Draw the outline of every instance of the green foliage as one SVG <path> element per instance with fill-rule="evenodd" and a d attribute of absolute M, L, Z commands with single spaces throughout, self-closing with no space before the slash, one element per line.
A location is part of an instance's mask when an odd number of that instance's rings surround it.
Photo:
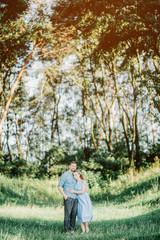
<path fill-rule="evenodd" d="M 24 175 L 29 175 L 27 174 L 29 169 L 28 162 L 24 159 L 19 156 L 16 156 L 14 160 L 11 165 L 11 170 L 10 175 L 14 177 L 22 177 Z"/>
<path fill-rule="evenodd" d="M 5 156 L 3 152 L 1 150 L 0 153 L 0 172 L 4 173 L 5 165 Z"/>
<path fill-rule="evenodd" d="M 160 165 L 160 144 L 159 139 L 156 144 L 151 144 L 149 148 L 148 147 L 148 151 L 140 151 L 140 159 L 141 159 L 139 163 L 139 167 L 142 168 L 146 168 L 150 167 L 153 163 L 158 165 L 159 163 Z"/>
<path fill-rule="evenodd" d="M 31 40 L 30 30 L 27 26 L 22 17 L 17 19 L 14 21 L 9 22 L 11 23 L 5 22 L 0 24 L 0 32 L 1 36 L 0 47 L 0 52 L 1 66 L 0 71 L 4 72 L 20 63 L 19 62 L 18 58 L 19 58 L 23 59 L 28 53 L 29 47 Z"/>
<path fill-rule="evenodd" d="M 13 158 L 12 160 L 10 155 L 6 155 L 2 152 L 0 152 L 0 172 L 5 175 L 9 177 L 22 177 L 24 176 L 35 177 L 34 170 L 35 172 L 35 169 L 34 164 L 32 164 L 28 162 L 24 159 L 18 155 L 17 157 L 15 154 L 14 159 Z"/>
<path fill-rule="evenodd" d="M 28 179 L 29 178 L 20 179 L 16 179 L 14 178 L 10 179 L 6 177 L 2 176 L 0 176 L 0 183 L 1 181 L 0 188 L 0 203 L 3 204 L 15 203 L 19 205 L 37 205 L 42 206 L 47 204 L 48 205 L 55 205 L 61 202 L 61 197 L 58 193 L 57 185 L 57 181 L 55 180 L 49 180 L 51 181 L 46 180 Z"/>
<path fill-rule="evenodd" d="M 128 156 L 127 148 L 126 143 L 122 137 L 119 142 L 114 143 L 113 147 L 113 151 L 115 158 L 119 158 L 122 157 L 127 158 Z"/>
<path fill-rule="evenodd" d="M 12 168 L 12 164 L 10 160 L 10 156 L 5 154 L 1 151 L 0 154 L 0 172 L 8 176 L 12 176 L 11 172 Z"/>
<path fill-rule="evenodd" d="M 157 8 L 157 13 L 160 5 L 159 1 L 155 0 L 151 1 L 139 1 L 135 2 L 125 1 L 103 1 L 95 0 L 94 2 L 88 1 L 87 2 L 82 1 L 78 1 L 68 0 L 66 1 L 58 1 L 56 8 L 57 14 L 63 10 L 63 21 L 71 25 L 77 26 L 80 31 L 83 38 L 88 38 L 97 36 L 98 45 L 97 50 L 110 51 L 114 49 L 119 49 L 123 47 L 124 51 L 124 45 L 128 42 L 133 40 L 141 39 L 139 43 L 139 48 L 144 49 L 148 48 L 148 49 L 152 48 L 157 53 L 157 48 L 156 43 L 158 39 L 159 25 L 159 15 L 154 12 Z M 152 30 L 149 28 L 152 24 Z M 147 41 L 148 38 L 151 41 Z M 131 51 L 133 52 L 133 48 Z"/>
<path fill-rule="evenodd" d="M 63 148 L 62 147 L 58 147 L 52 146 L 49 150 L 45 152 L 43 159 L 39 159 L 40 164 L 39 165 L 37 170 L 36 177 L 41 178 L 39 177 L 48 176 L 49 178 L 53 175 L 58 175 L 63 172 L 66 168 L 66 166 L 61 165 L 61 162 L 63 162 L 65 156 L 65 152 Z"/>
<path fill-rule="evenodd" d="M 19 155 L 14 157 L 14 158 L 11 162 L 10 155 L 6 155 L 1 151 L 0 158 L 0 169 L 2 173 L 8 176 L 20 177 L 25 176 L 36 178 L 52 178 L 52 176 L 59 176 L 63 173 L 68 169 L 68 163 L 72 161 L 76 161 L 78 168 L 88 173 L 92 180 L 92 176 L 97 176 L 95 178 L 96 184 L 100 184 L 101 180 L 110 181 L 110 179 L 115 179 L 128 171 L 129 167 L 129 162 L 128 158 L 124 156 L 117 152 L 110 152 L 106 149 L 99 149 L 96 151 L 93 149 L 86 151 L 90 152 L 86 161 L 86 155 L 83 149 L 78 149 L 76 154 L 70 155 L 65 151 L 63 147 L 58 147 L 52 146 L 48 151 L 44 152 L 44 156 L 41 160 L 40 157 L 37 162 L 28 162 Z M 146 153 L 142 152 L 141 155 L 142 159 L 140 163 L 140 168 L 145 168 L 149 167 L 152 163 L 157 164 L 158 167 L 160 157 L 159 156 L 159 143 L 151 149 L 150 153 Z M 89 183 L 91 187 L 91 182 L 89 179 Z"/>
<path fill-rule="evenodd" d="M 141 204 L 146 205 L 158 206 L 159 202 L 160 171 L 160 168 L 152 166 L 146 170 L 141 170 L 141 172 L 135 172 L 131 169 L 125 174 L 120 174 L 116 180 L 111 179 L 111 178 L 107 181 L 102 178 L 100 172 L 95 173 L 92 171 L 88 171 L 82 170 L 83 175 L 88 183 L 89 189 L 89 193 L 94 204 L 97 204 L 103 201 L 112 203 L 113 202 L 118 204 L 125 203 L 129 202 L 131 206 L 139 201 L 139 198 L 141 198 Z M 49 180 L 45 179 L 41 180 L 37 179 L 26 178 L 26 177 L 20 179 L 14 178 L 11 179 L 7 177 L 0 175 L 0 203 L 5 204 L 30 205 L 36 205 L 43 206 L 41 205 L 51 206 L 62 205 L 63 203 L 61 194 L 58 191 L 57 186 L 59 178 L 53 178 Z"/>
<path fill-rule="evenodd" d="M 106 149 L 102 148 L 104 149 L 98 149 L 97 151 L 94 149 L 87 149 L 87 156 L 86 153 L 83 149 L 78 149 L 76 154 L 71 156 L 77 163 L 78 167 L 81 168 L 86 171 L 92 171 L 92 172 L 100 174 L 103 179 L 107 179 L 111 177 L 115 178 L 120 174 L 125 172 L 129 167 L 129 161 L 127 157 L 123 153 L 119 152 L 118 153 L 119 149 L 116 151 L 110 152 Z M 88 157 L 86 160 L 86 156 Z"/>
<path fill-rule="evenodd" d="M 23 13 L 23 11 L 27 10 L 29 1 L 25 0 L 14 0 L 14 2 L 11 0 L 1 0 L 0 10 L 1 22 L 3 22 L 3 23 L 7 21 L 12 20 L 12 21 L 16 19 L 18 16 L 18 15 Z"/>
<path fill-rule="evenodd" d="M 141 0 L 135 1 L 79 1 L 69 0 L 56 2 L 53 7 L 53 15 L 47 12 L 47 3 L 39 3 L 32 1 L 32 5 L 26 17 L 23 12 L 28 8 L 30 1 L 20 0 L 0 2 L 0 16 L 1 20 L 0 27 L 0 54 L 2 79 L 0 87 L 0 99 L 4 108 L 12 85 L 23 63 L 33 46 L 37 46 L 34 60 L 40 59 L 47 66 L 45 76 L 40 84 L 40 88 L 33 101 L 25 101 L 27 95 L 19 89 L 24 89 L 25 85 L 19 82 L 20 88 L 15 92 L 7 119 L 7 134 L 2 134 L 9 147 L 4 147 L 5 153 L 0 154 L 0 168 L 2 173 L 8 176 L 22 177 L 24 175 L 40 178 L 50 178 L 54 175 L 61 175 L 67 168 L 68 161 L 75 160 L 79 167 L 90 174 L 92 180 L 92 173 L 101 182 L 98 176 L 106 180 L 117 178 L 129 168 L 129 161 L 130 153 L 124 140 L 128 138 L 129 148 L 135 134 L 136 142 L 132 148 L 134 153 L 135 164 L 136 168 L 147 167 L 160 156 L 160 144 L 152 145 L 146 154 L 142 146 L 146 146 L 146 139 L 152 130 L 152 126 L 146 130 L 146 126 L 152 122 L 158 125 L 159 121 L 159 116 L 155 110 L 159 108 L 159 67 L 158 62 L 159 50 L 158 46 L 160 21 L 158 12 L 160 4 L 158 0 L 148 1 Z M 70 101 L 61 112 L 61 96 L 65 99 L 67 92 L 72 101 L 72 95 L 76 95 L 78 105 L 73 109 Z M 69 151 L 73 151 L 72 141 L 78 149 L 74 149 L 77 153 L 71 155 L 67 153 L 60 147 L 52 147 L 48 150 L 51 142 L 56 141 L 56 146 L 61 145 L 61 136 L 65 145 Z M 74 122 L 67 145 L 62 132 L 64 121 L 67 127 Z M 15 115 L 11 117 L 12 107 L 17 114 L 17 122 L 23 116 L 28 114 L 28 118 L 23 118 L 22 127 L 17 123 L 17 135 L 15 140 Z M 133 112 L 133 103 L 137 104 L 137 130 L 134 135 Z M 24 156 L 27 150 L 27 160 L 34 161 L 29 164 L 19 155 L 18 137 L 22 145 Z M 106 143 L 104 138 L 105 132 L 108 133 L 113 150 L 106 150 Z M 130 74 L 132 68 L 136 86 L 133 90 Z M 65 64 L 70 57 L 73 65 L 65 70 Z M 124 130 L 121 124 L 123 117 L 126 128 L 126 136 L 122 136 Z M 115 144 L 115 130 L 117 130 L 117 138 L 120 138 L 120 142 Z M 139 124 L 145 115 L 148 123 Z M 153 110 L 147 101 L 153 98 Z M 72 55 L 64 59 L 62 52 Z M 117 99 L 118 92 L 123 102 L 119 103 Z M 9 144 L 12 137 L 17 146 Z M 93 148 L 93 133 L 97 147 Z M 115 120 L 112 119 L 112 109 L 116 114 Z M 94 125 L 92 134 L 90 128 L 91 120 Z M 12 160 L 13 151 L 17 156 Z M 28 71 L 29 79 L 33 76 Z M 27 136 L 28 146 L 25 146 Z M 72 44 L 68 45 L 72 38 Z M 114 108 L 108 108 L 113 104 Z M 78 124 L 74 124 L 75 118 Z M 118 89 L 115 93 L 116 84 Z M 5 110 L 2 108 L 1 115 Z M 55 136 L 50 137 L 52 132 Z M 115 73 L 115 84 L 113 78 Z M 120 123 L 118 127 L 116 121 Z M 38 130 L 41 129 L 42 135 Z"/>
<path fill-rule="evenodd" d="M 57 164 L 53 165 L 50 169 L 50 177 L 55 176 L 59 176 L 63 173 L 68 170 L 68 165 L 64 164 L 55 165 Z"/>
<path fill-rule="evenodd" d="M 158 157 L 160 160 L 160 142 L 157 142 L 157 144 L 152 145 L 150 148 L 148 153 L 146 157 L 146 161 L 149 163 L 153 163 L 155 161 L 155 157 Z"/>

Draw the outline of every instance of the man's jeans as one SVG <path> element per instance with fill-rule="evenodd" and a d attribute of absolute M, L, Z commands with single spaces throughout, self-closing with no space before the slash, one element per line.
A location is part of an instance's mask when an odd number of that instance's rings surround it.
<path fill-rule="evenodd" d="M 77 214 L 78 199 L 74 199 L 70 197 L 68 197 L 67 200 L 64 200 L 64 228 L 65 232 L 68 232 L 69 230 L 74 231 L 75 227 L 76 216 Z"/>

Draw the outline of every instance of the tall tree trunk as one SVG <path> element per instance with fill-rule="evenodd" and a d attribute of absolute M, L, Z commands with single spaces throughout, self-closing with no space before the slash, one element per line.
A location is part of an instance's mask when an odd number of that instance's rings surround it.
<path fill-rule="evenodd" d="M 34 126 L 36 122 L 38 116 L 39 110 L 41 105 L 39 103 L 39 107 L 38 105 L 34 118 L 34 122 L 33 122 L 31 130 L 29 132 L 28 137 L 26 132 L 26 139 L 27 147 L 26 160 L 28 161 L 30 149 L 30 142 L 32 131 L 33 133 Z"/>
<path fill-rule="evenodd" d="M 10 162 L 14 161 L 13 160 L 13 155 L 11 149 L 10 150 L 9 138 L 10 126 L 9 128 L 8 116 L 7 119 L 7 125 L 6 138 L 7 146 L 10 159 Z"/>
<path fill-rule="evenodd" d="M 55 130 L 54 126 L 55 118 L 54 113 L 53 116 L 51 120 L 51 145 L 55 144 L 54 143 L 54 138 Z"/>
<path fill-rule="evenodd" d="M 82 105 L 83 109 L 82 110 L 83 126 L 84 135 L 83 140 L 83 147 L 84 149 L 87 148 L 88 145 L 87 140 L 87 130 L 86 115 L 86 110 L 89 110 L 89 116 L 90 114 L 90 110 L 89 106 L 87 106 L 88 95 L 88 91 L 86 83 L 83 69 L 81 67 L 82 71 L 82 75 L 84 80 L 82 84 L 83 87 L 82 92 Z"/>
<path fill-rule="evenodd" d="M 30 53 L 26 59 L 24 64 L 17 77 L 11 88 L 9 96 L 4 110 L 0 124 L 0 150 L 2 150 L 2 129 L 6 118 L 8 113 L 10 104 L 12 100 L 14 92 L 20 80 L 23 75 L 28 64 L 32 57 L 34 52 L 35 52 L 35 45 L 33 49 Z"/>
<path fill-rule="evenodd" d="M 155 138 L 155 128 L 154 115 L 154 108 L 153 101 L 150 95 L 151 110 L 151 115 L 152 129 L 153 143 L 155 144 L 156 143 Z"/>
<path fill-rule="evenodd" d="M 16 145 L 17 143 L 18 155 L 20 152 L 19 139 L 18 128 L 18 124 L 17 113 L 15 109 L 14 108 L 15 117 L 15 121 L 16 131 L 15 136 L 16 134 Z"/>
<path fill-rule="evenodd" d="M 132 152 L 130 148 L 129 134 L 125 124 L 124 119 L 122 113 L 121 106 L 124 112 L 125 110 L 125 114 L 126 112 L 122 103 L 121 102 L 121 101 L 117 85 L 116 80 L 115 66 L 113 65 L 115 65 L 113 61 L 112 62 L 112 67 L 111 65 L 113 77 L 114 82 L 114 86 L 116 93 L 116 95 L 118 103 L 120 118 L 122 125 L 124 133 L 124 135 L 126 142 L 128 154 L 130 165 L 130 166 L 133 165 L 132 158 Z M 127 113 L 127 118 L 130 126 L 130 121 Z"/>
<path fill-rule="evenodd" d="M 115 118 L 114 108 L 114 104 L 113 103 L 112 112 L 113 126 L 116 138 L 116 142 L 119 143 L 118 129 L 117 128 Z"/>
<path fill-rule="evenodd" d="M 90 60 L 90 67 L 92 75 L 92 79 L 94 84 L 95 100 L 97 103 L 101 111 L 102 119 L 99 118 L 96 110 L 95 109 L 93 101 L 90 97 L 90 99 L 92 103 L 92 108 L 96 116 L 98 121 L 100 121 L 100 123 L 104 132 L 105 136 L 105 140 L 109 151 L 111 151 L 113 150 L 112 143 L 112 136 L 111 117 L 111 112 L 112 106 L 114 102 L 114 94 L 110 105 L 109 91 L 111 84 L 111 78 L 109 82 L 107 77 L 105 82 L 104 79 L 104 70 L 103 65 L 101 65 L 102 73 L 103 73 L 101 86 L 103 91 L 103 97 L 105 102 L 105 106 L 103 106 L 103 102 L 101 99 L 101 97 L 98 90 L 97 85 L 95 74 L 94 70 L 92 66 L 91 59 Z M 106 125 L 108 121 L 108 133 L 107 131 L 107 127 Z M 105 87 L 107 87 L 107 91 L 106 91 Z"/>
<path fill-rule="evenodd" d="M 158 99 L 158 101 L 155 101 L 151 88 L 148 84 L 148 81 L 145 81 L 145 78 L 142 71 L 142 65 L 140 57 L 139 50 L 137 49 L 136 51 L 138 63 L 139 64 L 139 68 L 138 68 L 141 79 L 145 86 L 149 92 L 151 96 L 153 101 L 154 101 L 154 104 L 158 111 L 160 112 L 160 87 L 159 89 L 160 80 L 158 80 L 158 83 L 156 82 L 154 78 L 152 78 L 152 81 L 154 85 L 154 88 L 156 92 L 156 94 L 155 94 Z M 156 58 L 153 58 L 153 62 L 156 70 L 158 73 L 159 69 L 158 67 L 157 69 L 158 65 L 157 67 L 156 62 L 154 59 Z M 149 69 L 149 62 L 147 62 L 147 66 Z"/>
<path fill-rule="evenodd" d="M 56 115 L 56 119 L 55 128 L 57 131 L 58 139 L 58 143 L 60 147 L 61 143 L 60 137 L 59 124 L 59 120 L 58 107 L 58 103 L 56 107 L 57 107 Z"/>
<path fill-rule="evenodd" d="M 139 147 L 139 138 L 137 118 L 137 92 L 135 79 L 134 74 L 134 67 L 132 64 L 131 69 L 132 84 L 133 90 L 134 105 L 133 120 L 133 125 L 132 146 L 132 157 L 131 162 L 132 160 L 132 167 L 134 167 L 134 146 L 135 144 L 136 156 L 136 167 L 139 167 L 140 160 Z"/>
<path fill-rule="evenodd" d="M 21 157 L 22 159 L 22 153 L 23 155 L 22 148 L 22 125 L 23 121 L 21 116 L 19 127 L 19 146 L 20 150 L 19 148 Z"/>
<path fill-rule="evenodd" d="M 159 75 L 160 71 L 157 61 L 157 56 L 154 56 L 153 59 L 154 66 L 157 73 L 158 73 Z"/>
<path fill-rule="evenodd" d="M 95 138 L 94 129 L 94 124 L 92 116 L 91 118 L 90 116 L 91 120 L 91 138 L 95 149 L 97 149 L 97 143 Z"/>

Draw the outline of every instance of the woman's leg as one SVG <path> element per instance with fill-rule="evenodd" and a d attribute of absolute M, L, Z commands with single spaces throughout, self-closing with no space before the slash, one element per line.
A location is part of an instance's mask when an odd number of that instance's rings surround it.
<path fill-rule="evenodd" d="M 84 223 L 81 223 L 82 234 L 83 233 L 85 233 L 85 227 Z"/>
<path fill-rule="evenodd" d="M 84 225 L 86 232 L 89 232 L 88 223 L 89 222 L 85 222 Z"/>

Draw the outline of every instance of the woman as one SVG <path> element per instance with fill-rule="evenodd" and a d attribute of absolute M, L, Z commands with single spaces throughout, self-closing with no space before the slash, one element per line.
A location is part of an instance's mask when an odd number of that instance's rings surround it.
<path fill-rule="evenodd" d="M 86 230 L 87 234 L 89 232 L 88 223 L 92 219 L 93 215 L 92 208 L 92 204 L 89 196 L 87 192 L 88 188 L 88 186 L 83 176 L 79 170 L 76 170 L 73 174 L 74 178 L 77 182 L 74 190 L 69 190 L 70 193 L 75 193 L 77 194 L 78 202 L 78 208 L 77 213 L 78 223 L 81 224 L 82 232 L 82 234 L 84 234 Z"/>

